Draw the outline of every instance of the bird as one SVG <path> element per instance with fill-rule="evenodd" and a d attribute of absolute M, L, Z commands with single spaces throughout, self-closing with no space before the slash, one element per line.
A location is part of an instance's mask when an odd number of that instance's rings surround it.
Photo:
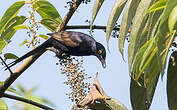
<path fill-rule="evenodd" d="M 102 65 L 103 68 L 106 68 L 106 61 L 105 63 L 106 56 L 106 52 L 105 48 L 102 44 L 98 42 L 92 37 L 86 34 L 81 32 L 69 31 L 62 31 L 58 32 L 48 33 L 47 35 L 51 36 L 51 37 L 39 46 L 32 50 L 27 53 L 14 61 L 8 64 L 8 68 L 12 67 L 13 66 L 27 58 L 39 52 L 44 52 L 48 50 L 49 50 L 55 53 L 57 58 L 62 59 L 66 57 L 64 56 L 88 56 L 92 55 L 97 57 L 100 61 Z"/>

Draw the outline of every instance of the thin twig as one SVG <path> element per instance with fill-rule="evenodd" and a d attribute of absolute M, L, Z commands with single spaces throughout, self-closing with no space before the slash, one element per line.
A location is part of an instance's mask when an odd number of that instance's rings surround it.
<path fill-rule="evenodd" d="M 17 100 L 23 102 L 30 104 L 43 109 L 46 110 L 55 110 L 47 106 L 41 104 L 37 102 L 32 101 L 32 100 L 21 97 L 12 95 L 5 93 L 4 93 L 3 97 L 6 98 Z"/>
<path fill-rule="evenodd" d="M 0 58 L 3 63 L 10 73 L 12 76 L 13 73 L 11 69 L 10 69 L 6 63 L 2 58 L 0 55 Z"/>
<path fill-rule="evenodd" d="M 70 25 L 68 25 L 64 28 L 68 30 L 69 29 L 90 29 L 90 25 L 72 25 L 74 26 Z M 100 26 L 94 25 L 93 24 L 92 29 L 101 29 L 106 30 L 106 26 Z M 119 27 L 115 27 L 113 30 L 119 31 L 121 29 Z"/>

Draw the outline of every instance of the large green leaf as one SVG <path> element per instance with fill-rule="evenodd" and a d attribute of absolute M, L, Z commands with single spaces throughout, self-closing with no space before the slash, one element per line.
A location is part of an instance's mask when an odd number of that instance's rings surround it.
<path fill-rule="evenodd" d="M 146 73 L 146 70 L 145 72 L 146 76 L 143 75 L 139 78 L 138 83 L 134 80 L 132 78 L 130 85 L 130 96 L 132 108 L 134 110 L 149 110 L 150 106 L 151 106 L 152 100 L 154 95 L 158 80 L 159 76 L 159 74 L 155 74 L 151 73 L 148 71 L 150 73 Z M 154 68 L 154 64 L 153 66 L 150 67 Z M 153 70 L 152 68 L 151 70 Z M 154 78 L 151 78 L 152 77 Z"/>
<path fill-rule="evenodd" d="M 123 57 L 123 49 L 126 36 L 130 26 L 132 22 L 132 20 L 135 15 L 136 10 L 139 4 L 140 0 L 129 0 L 125 9 L 125 11 L 124 11 L 122 20 L 119 34 L 119 49 Z"/>
<path fill-rule="evenodd" d="M 160 22 L 158 28 L 158 30 L 155 36 L 155 38 L 156 36 L 158 40 L 157 44 L 158 48 L 158 61 L 160 66 L 159 67 L 161 68 L 161 72 L 162 74 L 164 73 L 164 69 L 166 65 L 166 61 L 168 53 L 169 47 L 171 46 L 171 42 L 172 43 L 174 38 L 175 32 L 171 33 L 169 32 L 168 25 L 168 19 L 170 14 L 172 10 L 177 4 L 177 2 L 173 0 L 169 0 L 167 3 L 167 4 L 161 16 Z"/>
<path fill-rule="evenodd" d="M 164 9 L 168 0 L 160 0 L 155 3 L 149 8 L 148 13 L 152 13 L 151 12 L 159 10 Z"/>
<path fill-rule="evenodd" d="M 104 1 L 105 0 L 95 0 L 93 9 L 92 10 L 92 20 L 90 26 L 90 30 L 92 30 L 92 26 L 94 22 L 98 12 Z"/>
<path fill-rule="evenodd" d="M 177 106 L 177 86 L 176 88 L 177 82 L 177 69 L 176 71 L 177 67 L 177 51 L 175 51 L 175 53 L 174 51 L 170 57 L 168 68 L 167 75 L 167 90 L 168 104 L 169 110 L 176 110 Z"/>
<path fill-rule="evenodd" d="M 171 12 L 168 20 L 168 26 L 171 33 L 174 27 L 177 22 L 177 5 L 176 5 Z"/>
<path fill-rule="evenodd" d="M 0 99 L 0 110 L 8 110 L 8 106 L 7 105 L 4 101 L 5 100 Z"/>
<path fill-rule="evenodd" d="M 154 55 L 151 61 L 144 71 L 144 79 L 145 77 L 144 81 L 144 85 L 146 89 L 146 98 L 147 104 L 150 106 L 151 105 L 154 94 L 156 88 L 160 73 L 160 70 L 158 66 L 158 63 L 157 58 L 158 60 L 157 56 L 158 57 L 156 53 L 155 57 Z M 157 68 L 154 68 L 155 67 Z"/>
<path fill-rule="evenodd" d="M 113 7 L 109 17 L 106 29 L 107 42 L 109 42 L 110 36 L 111 33 L 120 15 L 127 1 L 128 0 L 116 0 Z"/>
<path fill-rule="evenodd" d="M 59 23 L 59 25 L 62 21 L 62 19 L 55 7 L 48 1 L 44 0 L 40 0 L 36 2 L 35 6 L 34 6 L 36 10 L 40 15 L 43 19 L 52 19 Z"/>
<path fill-rule="evenodd" d="M 155 62 L 154 60 L 154 63 L 152 67 L 150 64 L 148 68 L 152 70 L 150 71 L 148 70 L 143 73 L 146 75 L 142 75 L 139 79 L 138 82 L 138 84 L 135 80 L 131 79 L 130 90 L 130 96 L 132 108 L 134 110 L 149 110 L 150 106 L 151 106 L 152 100 L 154 95 L 158 80 L 159 76 L 159 74 L 153 74 L 156 72 L 153 72 L 154 66 L 157 66 L 155 65 L 154 64 L 158 62 L 157 61 Z"/>
<path fill-rule="evenodd" d="M 138 84 L 135 80 L 131 79 L 130 88 L 130 95 L 132 110 L 149 110 L 147 109 L 150 107 L 146 106 L 146 96 L 145 94 L 146 90 L 144 86 L 140 86 Z M 144 77 L 143 76 L 139 79 L 139 83 L 142 85 L 143 85 L 144 81 Z"/>
<path fill-rule="evenodd" d="M 3 48 L 4 48 L 15 33 L 17 31 L 13 28 L 16 26 L 24 23 L 26 19 L 26 17 L 24 16 L 17 16 L 13 18 L 8 22 L 3 31 L 0 38 L 0 53 L 1 53 Z"/>
<path fill-rule="evenodd" d="M 149 59 L 151 61 L 153 56 L 155 55 L 153 54 L 157 52 L 156 45 L 154 45 L 154 38 L 150 40 L 145 43 L 140 49 L 137 54 L 137 57 L 136 55 L 135 61 L 133 66 L 132 75 L 136 81 L 137 80 L 138 80 L 141 75 L 142 74 L 149 63 Z M 147 61 L 148 59 L 148 63 L 144 61 Z"/>
<path fill-rule="evenodd" d="M 18 12 L 20 9 L 25 3 L 25 1 L 18 1 L 16 2 L 7 9 L 0 22 L 0 34 L 3 32 L 5 27 L 10 20 L 18 14 Z"/>
<path fill-rule="evenodd" d="M 45 18 L 47 19 L 42 19 L 41 22 L 41 24 L 51 31 L 53 31 L 51 32 L 55 31 L 59 24 L 57 21 L 49 18 Z"/>
<path fill-rule="evenodd" d="M 148 36 L 147 37 L 148 39 L 154 37 L 154 35 L 157 29 L 160 19 L 161 15 L 163 11 L 164 10 L 158 10 L 160 11 L 156 11 L 148 14 L 152 17 L 151 18 L 150 25 L 148 29 Z"/>
<path fill-rule="evenodd" d="M 148 17 L 146 13 L 146 12 L 151 5 L 154 0 L 141 0 L 137 9 L 136 12 L 134 19 L 133 24 L 130 35 L 130 41 L 128 49 L 128 53 L 129 69 L 130 73 L 131 71 L 133 62 L 136 54 L 138 50 L 141 46 L 140 44 L 142 43 L 139 41 L 141 39 L 139 35 L 140 35 L 146 23 Z"/>

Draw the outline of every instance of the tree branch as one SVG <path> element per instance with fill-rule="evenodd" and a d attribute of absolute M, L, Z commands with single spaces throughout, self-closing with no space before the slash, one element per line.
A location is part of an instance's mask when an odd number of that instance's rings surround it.
<path fill-rule="evenodd" d="M 6 98 L 17 100 L 23 102 L 30 104 L 43 109 L 46 110 L 55 110 L 47 106 L 41 104 L 33 101 L 25 98 L 12 95 L 4 93 L 3 97 Z"/>
<path fill-rule="evenodd" d="M 67 25 L 65 28 L 66 30 L 71 29 L 90 29 L 90 25 L 79 25 L 75 26 Z M 102 29 L 106 30 L 106 26 L 100 26 L 94 25 L 93 24 L 92 29 Z M 119 31 L 121 29 L 119 27 L 115 27 L 113 30 Z"/>

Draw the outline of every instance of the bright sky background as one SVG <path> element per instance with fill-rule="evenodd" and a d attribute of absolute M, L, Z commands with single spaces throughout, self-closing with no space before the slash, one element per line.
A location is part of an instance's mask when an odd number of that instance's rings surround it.
<path fill-rule="evenodd" d="M 16 80 L 14 86 L 17 82 L 21 84 L 28 89 L 35 86 L 39 87 L 35 94 L 46 98 L 53 102 L 56 106 L 56 110 L 68 110 L 71 108 L 72 104 L 65 94 L 68 90 L 67 86 L 62 83 L 65 81 L 65 76 L 60 73 L 59 66 L 55 65 L 58 59 L 54 57 L 54 53 L 50 52 L 47 52 L 41 56 L 37 61 Z M 131 110 L 131 105 L 129 92 L 130 80 L 129 73 L 128 75 L 127 51 L 125 51 L 125 61 L 123 61 L 122 57 L 118 49 L 118 39 L 111 38 L 110 43 L 110 54 L 107 50 L 107 58 L 106 60 L 107 64 L 107 68 L 103 70 L 102 66 L 97 58 L 92 56 L 84 57 L 84 66 L 87 72 L 90 76 L 94 77 L 95 73 L 97 72 L 99 73 L 98 77 L 103 88 L 106 93 L 111 97 L 115 98 L 125 105 L 129 110 Z M 162 81 L 160 78 L 150 110 L 168 110 L 167 104 L 166 91 L 166 74 Z M 19 44 L 27 37 L 25 29 L 17 32 L 13 38 L 11 43 L 4 49 L 3 53 L 7 53 L 11 52 L 16 54 L 17 56 L 21 56 L 31 50 L 24 46 L 19 48 Z M 86 5 L 81 3 L 81 5 L 72 18 L 69 23 L 69 25 L 86 25 L 85 20 L 91 20 L 92 9 L 94 0 L 91 0 L 92 2 Z M 114 0 L 105 0 L 105 1 L 96 19 L 95 24 L 98 25 L 106 25 L 107 23 L 108 17 L 112 7 Z M 49 0 L 57 9 L 62 17 L 63 18 L 66 14 L 68 12 L 68 8 L 64 8 L 67 0 Z M 96 40 L 102 43 L 106 48 L 106 34 L 101 30 L 95 30 L 94 35 Z M 15 0 L 1 0 L 0 8 L 1 6 L 0 15 L 0 19 L 5 12 L 5 11 L 10 5 L 14 3 Z M 4 80 L 8 75 L 8 71 L 4 72 L 1 68 L 0 73 L 0 81 Z M 27 8 L 24 8 L 19 12 L 28 16 Z M 49 32 L 48 30 L 42 28 L 40 31 L 43 35 Z M 10 105 L 15 102 L 10 99 L 6 100 Z M 87 30 L 72 30 L 75 31 L 80 31 L 89 34 Z M 14 69 L 18 67 L 18 65 L 13 68 Z M 125 48 L 128 46 L 126 44 Z"/>

